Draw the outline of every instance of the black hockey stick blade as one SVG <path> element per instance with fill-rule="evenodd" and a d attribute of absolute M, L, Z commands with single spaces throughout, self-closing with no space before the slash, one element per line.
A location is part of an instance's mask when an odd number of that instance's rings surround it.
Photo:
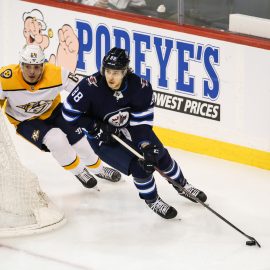
<path fill-rule="evenodd" d="M 256 245 L 261 248 L 261 246 L 257 240 L 255 238 L 251 237 L 249 239 L 251 240 L 246 241 L 246 245 L 251 246 L 255 246 Z"/>

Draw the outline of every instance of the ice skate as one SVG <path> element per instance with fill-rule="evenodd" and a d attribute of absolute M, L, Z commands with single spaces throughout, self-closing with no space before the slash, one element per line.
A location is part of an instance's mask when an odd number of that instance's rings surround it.
<path fill-rule="evenodd" d="M 97 185 L 97 181 L 94 176 L 90 174 L 87 170 L 88 169 L 84 169 L 83 172 L 77 175 L 76 176 L 77 179 L 82 183 L 84 187 L 88 188 L 92 188 L 96 186 Z"/>
<path fill-rule="evenodd" d="M 103 170 L 98 174 L 95 175 L 100 178 L 105 179 L 112 182 L 116 182 L 120 181 L 121 177 L 121 173 L 118 171 L 112 168 L 107 167 L 103 167 Z"/>
<path fill-rule="evenodd" d="M 202 191 L 196 188 L 187 182 L 183 188 L 187 190 L 190 193 L 201 201 L 204 202 L 208 199 L 207 198 L 206 194 Z M 174 187 L 180 195 L 196 203 L 198 203 L 186 193 L 181 191 L 178 187 L 174 186 Z"/>
<path fill-rule="evenodd" d="M 147 202 L 146 200 L 146 203 L 149 207 L 152 210 L 156 213 L 163 218 L 167 219 L 171 219 L 175 217 L 177 214 L 177 212 L 175 208 L 171 206 L 166 203 L 158 196 L 156 200 L 153 202 Z"/>

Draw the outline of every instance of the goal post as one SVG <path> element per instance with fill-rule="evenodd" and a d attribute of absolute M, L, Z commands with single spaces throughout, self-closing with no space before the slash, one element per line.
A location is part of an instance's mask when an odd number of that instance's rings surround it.
<path fill-rule="evenodd" d="M 66 221 L 64 214 L 58 209 L 56 207 L 48 197 L 40 188 L 37 176 L 32 172 L 21 164 L 21 163 L 12 140 L 5 122 L 6 121 L 0 108 L 0 237 L 7 237 L 32 234 L 40 233 L 53 230 L 64 224 Z"/>

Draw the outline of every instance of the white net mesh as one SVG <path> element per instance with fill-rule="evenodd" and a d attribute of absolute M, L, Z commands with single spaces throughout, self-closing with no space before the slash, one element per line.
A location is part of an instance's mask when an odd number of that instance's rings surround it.
<path fill-rule="evenodd" d="M 37 178 L 34 174 L 22 165 L 17 154 L 11 138 L 8 132 L 3 114 L 0 109 L 0 237 L 7 236 L 11 236 L 36 233 L 51 230 L 63 224 L 65 221 L 64 215 L 55 207 L 46 195 L 46 194 L 41 191 Z"/>

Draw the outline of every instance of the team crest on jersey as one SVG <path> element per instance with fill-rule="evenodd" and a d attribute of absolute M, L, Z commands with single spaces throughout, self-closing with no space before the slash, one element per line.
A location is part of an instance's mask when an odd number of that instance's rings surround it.
<path fill-rule="evenodd" d="M 12 70 L 10 69 L 6 69 L 6 70 L 2 72 L 0 76 L 3 78 L 6 78 L 7 79 L 12 77 Z"/>
<path fill-rule="evenodd" d="M 90 76 L 87 80 L 89 85 L 91 86 L 92 84 L 97 87 L 97 80 L 95 76 Z"/>
<path fill-rule="evenodd" d="M 124 111 L 119 111 L 117 112 L 111 116 L 109 117 L 108 122 L 112 125 L 117 127 L 121 127 L 125 126 L 128 122 L 129 118 L 129 113 L 126 111 L 122 112 Z"/>
<path fill-rule="evenodd" d="M 80 127 L 76 129 L 75 132 L 80 135 L 81 133 L 82 135 L 83 131 L 81 127 Z"/>
<path fill-rule="evenodd" d="M 34 130 L 31 137 L 34 141 L 37 141 L 39 139 L 40 131 L 38 130 Z"/>
<path fill-rule="evenodd" d="M 141 79 L 141 84 L 143 89 L 146 85 L 148 88 L 148 81 L 142 78 Z"/>
<path fill-rule="evenodd" d="M 24 105 L 17 106 L 18 108 L 25 109 L 23 110 L 27 113 L 38 114 L 46 112 L 51 105 L 53 101 L 51 100 L 42 100 L 44 101 L 32 102 L 28 103 Z"/>

